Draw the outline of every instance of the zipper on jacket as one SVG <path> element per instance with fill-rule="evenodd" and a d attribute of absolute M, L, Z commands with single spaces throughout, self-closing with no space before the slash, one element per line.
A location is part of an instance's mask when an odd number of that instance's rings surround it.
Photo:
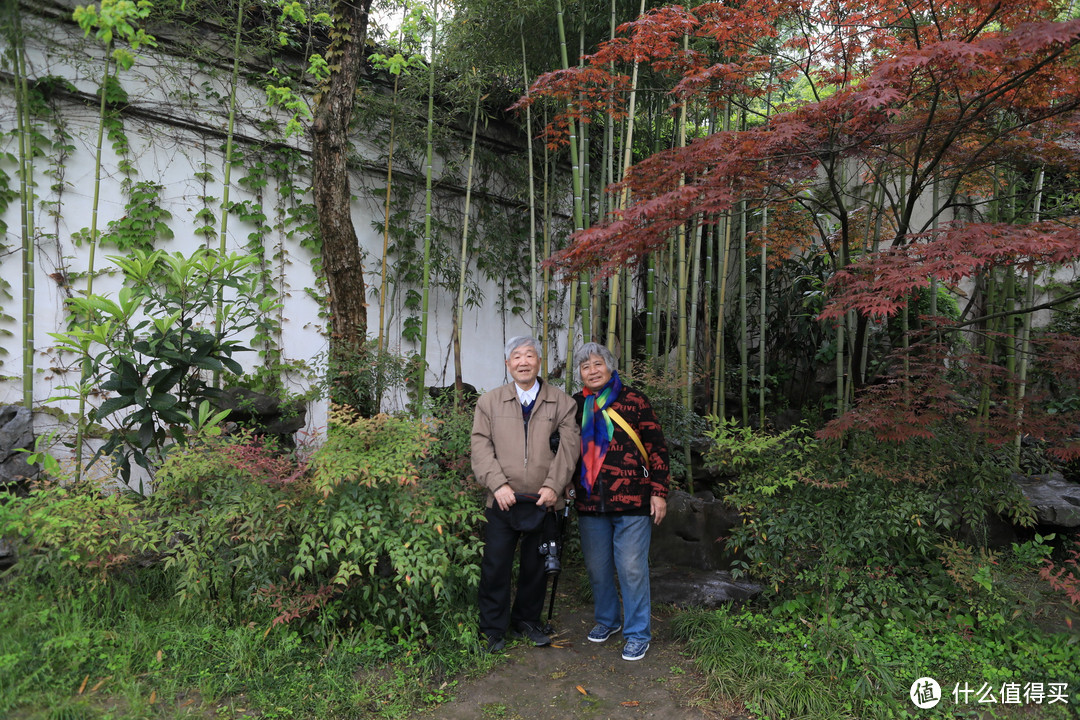
<path fill-rule="evenodd" d="M 534 412 L 538 409 L 540 399 L 539 392 L 533 402 L 533 406 L 527 418 L 523 417 L 524 439 L 524 469 L 527 470 L 529 455 L 529 448 L 528 444 L 529 440 L 529 436 L 528 427 Z"/>
<path fill-rule="evenodd" d="M 524 467 L 527 471 L 528 459 L 529 454 L 528 451 L 528 431 L 529 421 L 532 415 L 531 411 L 527 420 L 523 418 L 524 438 Z M 535 409 L 535 402 L 534 404 L 534 411 Z"/>

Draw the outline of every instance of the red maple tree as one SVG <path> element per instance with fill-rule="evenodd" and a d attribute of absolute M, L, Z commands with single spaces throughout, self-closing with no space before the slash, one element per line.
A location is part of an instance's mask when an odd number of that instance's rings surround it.
<path fill-rule="evenodd" d="M 622 118 L 628 66 L 633 60 L 671 78 L 671 103 L 737 104 L 752 114 L 772 100 L 766 116 L 746 130 L 719 132 L 639 160 L 623 180 L 633 202 L 610 222 L 581 231 L 549 263 L 570 273 L 588 269 L 607 274 L 665 245 L 670 230 L 746 202 L 752 207 L 768 206 L 782 220 L 764 241 L 795 250 L 812 245 L 829 256 L 835 274 L 829 286 L 830 302 L 820 321 L 855 316 L 852 369 L 855 388 L 866 386 L 868 338 L 933 281 L 951 288 L 974 282 L 973 299 L 991 272 L 1027 275 L 1080 260 L 1080 219 L 1066 202 L 1044 217 L 1032 205 L 1034 177 L 1042 173 L 1067 189 L 1080 172 L 1080 61 L 1080 20 L 1058 20 L 1056 3 L 1024 0 L 939 0 L 818 3 L 794 0 L 760 8 L 734 8 L 718 4 L 655 10 L 619 28 L 623 36 L 604 44 L 579 67 L 539 77 L 531 89 L 529 102 L 549 96 L 574 100 L 569 112 L 586 123 L 594 112 Z M 904 370 L 892 380 L 865 392 L 851 415 L 836 420 L 828 431 L 836 435 L 859 425 L 892 440 L 908 437 L 959 409 L 956 397 L 965 390 L 945 370 L 966 367 L 980 394 L 997 393 L 977 415 L 984 425 L 1056 439 L 1062 454 L 1074 455 L 1074 419 L 1037 413 L 1038 394 L 1016 398 L 1017 378 L 1004 376 L 1001 348 L 1008 342 L 1019 352 L 1016 317 L 1076 299 L 1066 294 L 1024 307 L 995 308 L 984 295 L 972 300 L 954 323 L 914 318 L 914 325 L 937 323 L 933 335 L 893 344 L 905 354 L 884 365 Z M 1062 354 L 1076 351 L 1075 337 L 1033 338 L 1046 385 L 1080 381 Z M 971 353 L 941 339 L 976 330 L 986 339 Z M 798 99 L 780 90 L 796 76 L 803 87 Z M 563 116 L 549 128 L 549 141 L 558 144 Z M 692 38 L 691 49 L 683 50 L 683 33 Z M 1000 324 L 1006 337 L 990 338 Z"/>

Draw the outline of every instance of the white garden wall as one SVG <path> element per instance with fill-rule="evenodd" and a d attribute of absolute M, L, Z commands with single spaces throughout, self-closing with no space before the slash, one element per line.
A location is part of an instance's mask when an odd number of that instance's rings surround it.
<path fill-rule="evenodd" d="M 66 151 L 52 147 L 35 161 L 34 359 L 34 404 L 73 413 L 78 405 L 71 400 L 57 400 L 80 373 L 74 356 L 58 353 L 49 333 L 63 331 L 70 318 L 65 299 L 85 291 L 88 246 L 73 239 L 91 225 L 95 178 L 95 145 L 98 128 L 97 90 L 104 65 L 104 49 L 69 20 L 72 4 L 58 3 L 23 11 L 29 78 L 62 77 L 74 86 L 74 91 L 59 91 L 50 98 L 51 117 L 34 119 L 39 131 L 51 142 L 63 131 L 70 136 Z M 155 248 L 187 254 L 202 246 L 218 247 L 218 236 L 196 233 L 200 226 L 220 227 L 230 68 L 201 66 L 170 53 L 177 44 L 167 28 L 149 28 L 158 36 L 159 48 L 138 50 L 136 66 L 118 75 L 129 101 L 120 115 L 130 151 L 118 156 L 108 137 L 104 140 L 97 226 L 100 234 L 125 214 L 124 179 L 161 185 L 157 203 L 172 216 L 167 222 L 174 236 L 157 241 Z M 230 215 L 225 242 L 229 251 L 258 253 L 282 304 L 275 341 L 282 360 L 302 368 L 284 378 L 296 392 L 306 391 L 324 363 L 329 344 L 318 298 L 324 291 L 311 265 L 316 258 L 302 242 L 308 236 L 288 213 L 311 199 L 309 194 L 289 191 L 282 177 L 272 178 L 257 192 L 239 182 L 250 170 L 238 165 L 232 171 L 230 199 L 262 210 L 268 230 L 255 243 L 248 237 L 258 226 Z M 483 300 L 465 311 L 462 348 L 463 381 L 485 390 L 507 381 L 500 349 L 509 336 L 534 333 L 524 317 L 500 306 L 501 282 L 491 270 L 470 270 Z M 352 177 L 354 223 L 365 258 L 365 282 L 368 289 L 370 335 L 377 333 L 386 149 L 377 136 L 359 133 L 355 139 L 356 167 Z M 20 207 L 16 196 L 0 216 L 7 227 L 0 242 L 0 282 L 5 290 L 0 317 L 3 354 L 0 358 L 0 404 L 22 403 L 23 328 Z M 288 152 L 301 167 L 309 157 L 304 137 L 283 137 L 284 113 L 268 108 L 262 90 L 241 81 L 234 143 L 245 158 Z M 454 377 L 451 336 L 454 295 L 433 285 L 430 305 L 427 385 L 451 385 Z M 18 190 L 16 114 L 9 67 L 0 86 L 0 153 L 0 168 L 8 175 L 6 190 Z M 472 202 L 501 214 L 526 213 L 518 187 L 491 174 Z M 437 159 L 438 204 L 460 219 L 464 178 L 462 157 L 454 157 L 452 174 L 444 158 Z M 418 350 L 418 343 L 402 340 L 406 286 L 392 287 L 387 310 L 389 348 L 404 355 Z M 528 238 L 522 235 L 515 263 L 501 271 L 529 281 Z M 522 138 L 498 123 L 486 132 L 488 140 L 504 147 L 509 137 L 523 159 Z M 95 278 L 95 293 L 114 293 L 120 288 L 117 274 L 104 272 Z M 326 424 L 324 402 L 309 407 L 309 430 L 316 432 Z M 566 331 L 552 331 L 552 365 L 561 363 Z M 95 264 L 99 272 L 112 268 L 105 256 L 123 253 L 108 245 L 99 247 Z M 413 218 L 423 221 L 423 190 L 413 187 Z M 254 351 L 237 357 L 248 368 L 260 364 L 260 357 Z M 387 410 L 402 409 L 402 397 L 388 399 Z M 459 132 L 462 155 L 467 151 L 468 134 Z M 302 189 L 311 182 L 304 176 L 290 179 Z M 475 216 L 471 224 L 479 237 L 485 229 Z M 133 168 L 127 176 L 119 167 L 126 158 Z M 211 211 L 213 224 L 199 217 Z"/>

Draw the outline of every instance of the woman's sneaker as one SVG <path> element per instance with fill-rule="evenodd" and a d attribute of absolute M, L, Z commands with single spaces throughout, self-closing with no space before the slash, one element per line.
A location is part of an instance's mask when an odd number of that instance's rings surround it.
<path fill-rule="evenodd" d="M 649 642 L 638 640 L 629 640 L 625 645 L 622 654 L 622 659 L 628 661 L 635 661 L 644 658 L 649 648 Z"/>
<path fill-rule="evenodd" d="M 613 628 L 597 623 L 587 636 L 589 641 L 597 643 L 603 643 L 616 633 L 621 629 L 621 625 Z"/>

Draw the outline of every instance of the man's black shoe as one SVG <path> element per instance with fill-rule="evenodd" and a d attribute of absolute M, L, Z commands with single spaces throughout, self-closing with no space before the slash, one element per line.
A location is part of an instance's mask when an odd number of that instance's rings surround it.
<path fill-rule="evenodd" d="M 538 647 L 551 645 L 551 639 L 538 625 L 530 623 L 521 623 L 510 632 L 511 637 L 519 637 L 526 638 Z"/>
<path fill-rule="evenodd" d="M 486 647 L 488 653 L 497 653 L 503 651 L 505 648 L 505 639 L 501 636 L 487 636 Z"/>

